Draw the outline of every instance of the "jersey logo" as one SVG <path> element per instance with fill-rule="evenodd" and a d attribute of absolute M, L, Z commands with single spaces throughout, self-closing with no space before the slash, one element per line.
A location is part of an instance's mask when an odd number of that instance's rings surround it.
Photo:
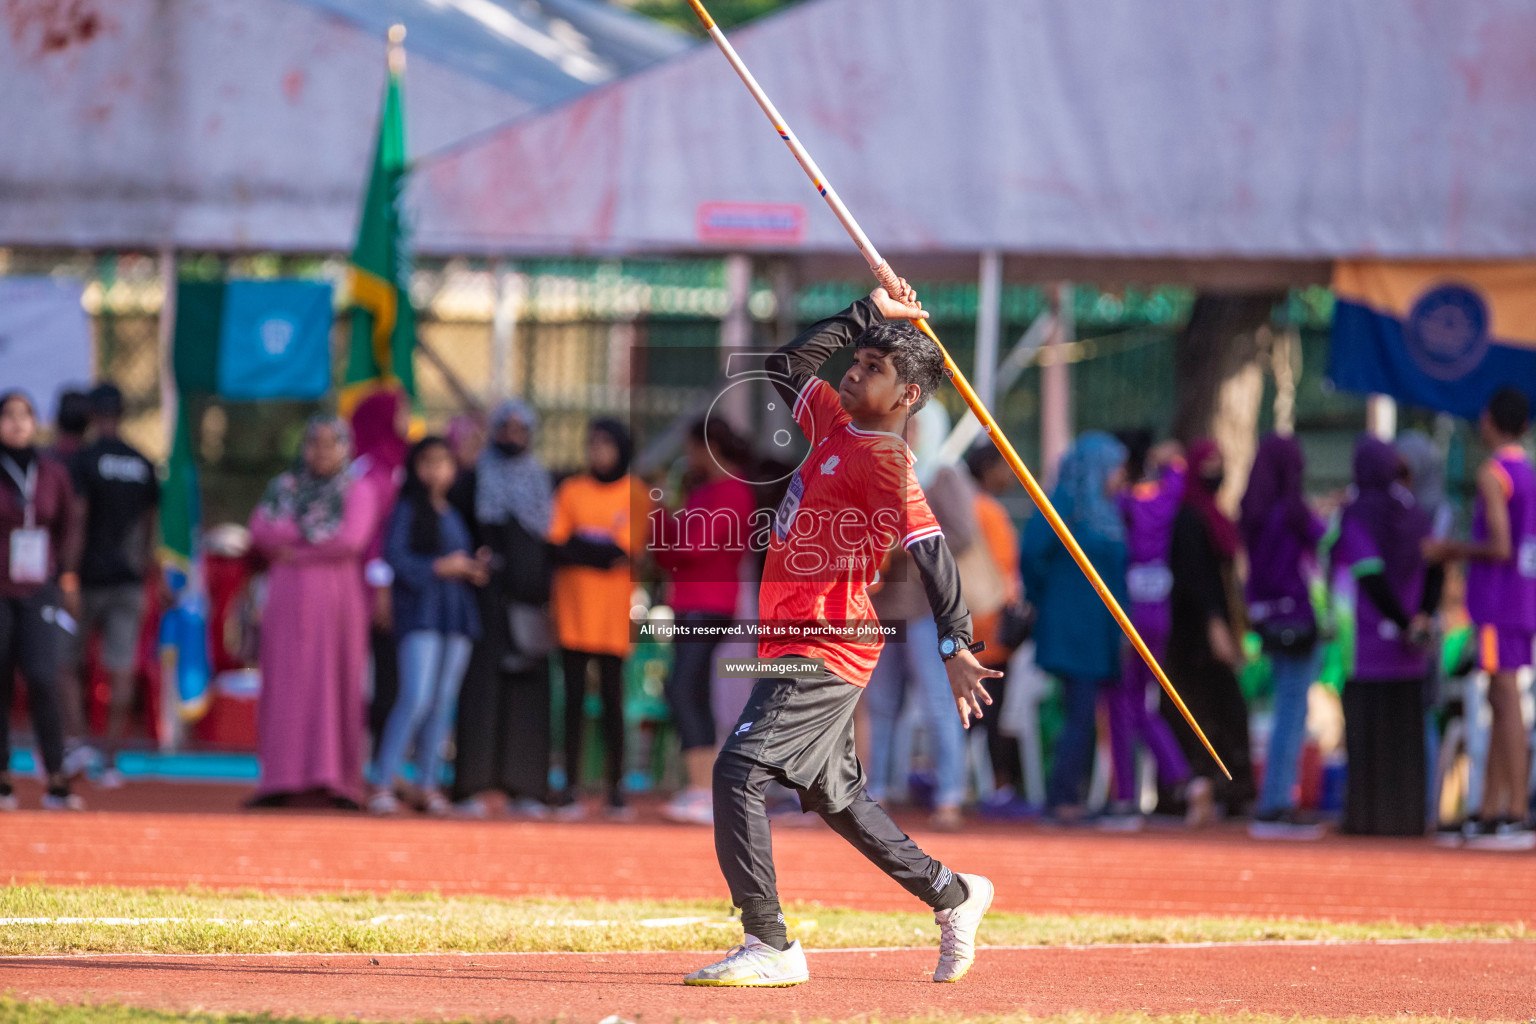
<path fill-rule="evenodd" d="M 754 723 L 751 720 L 739 726 L 735 731 L 735 736 L 740 736 L 748 733 Z"/>
<path fill-rule="evenodd" d="M 821 473 L 824 475 L 832 475 L 835 471 L 840 461 L 840 457 L 834 454 L 825 462 L 821 465 Z"/>

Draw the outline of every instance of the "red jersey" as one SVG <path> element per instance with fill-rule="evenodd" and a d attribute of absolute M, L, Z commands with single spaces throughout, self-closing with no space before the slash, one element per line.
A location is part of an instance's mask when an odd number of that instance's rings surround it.
<path fill-rule="evenodd" d="M 794 475 L 774 520 L 760 591 L 759 614 L 765 624 L 824 624 L 841 630 L 879 623 L 865 589 L 879 580 L 878 568 L 897 543 L 904 547 L 943 534 L 916 479 L 913 458 L 903 438 L 893 433 L 862 430 L 853 425 L 832 387 L 820 378 L 812 378 L 798 395 L 793 412 L 795 421 L 811 442 L 811 450 Z M 870 639 L 842 640 L 813 637 L 762 638 L 757 652 L 760 658 L 792 656 L 824 659 L 827 669 L 859 687 L 866 686 L 884 644 L 878 633 Z"/>

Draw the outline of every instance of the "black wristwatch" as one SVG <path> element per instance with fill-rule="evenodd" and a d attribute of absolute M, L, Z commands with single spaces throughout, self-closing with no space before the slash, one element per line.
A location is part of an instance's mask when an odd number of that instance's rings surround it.
<path fill-rule="evenodd" d="M 961 650 L 968 650 L 974 653 L 979 653 L 985 649 L 985 641 L 979 641 L 968 644 L 964 643 L 961 636 L 952 634 L 942 638 L 939 642 L 939 651 L 942 660 L 947 662 L 959 654 Z"/>

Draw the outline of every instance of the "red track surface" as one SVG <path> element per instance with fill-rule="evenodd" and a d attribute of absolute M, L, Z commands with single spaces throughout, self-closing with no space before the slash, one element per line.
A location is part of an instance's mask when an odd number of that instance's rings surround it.
<path fill-rule="evenodd" d="M 141 887 L 189 885 L 291 892 L 425 890 L 456 894 L 665 899 L 725 899 L 709 830 L 664 824 L 649 812 L 630 825 L 435 821 L 414 818 L 379 820 L 331 813 L 122 813 L 71 815 L 25 813 L 0 817 L 0 879 Z M 1302 917 L 1340 921 L 1471 922 L 1536 922 L 1536 856 L 1439 850 L 1424 841 L 1333 839 L 1318 843 L 1259 843 L 1232 829 L 1192 835 L 1174 830 L 1110 836 L 1092 831 L 990 826 L 959 834 L 923 833 L 918 820 L 908 824 L 925 848 L 957 869 L 986 874 L 998 884 L 997 909 L 1017 912 Z M 916 909 L 913 900 L 812 818 L 809 828 L 778 828 L 774 841 L 781 889 L 787 899 L 878 910 Z M 233 808 L 238 798 L 226 790 L 203 786 L 103 795 L 122 802 L 159 799 Z"/>
<path fill-rule="evenodd" d="M 268 957 L 264 956 L 0 960 L 0 984 L 22 999 L 115 1001 L 174 1010 L 246 1011 L 406 1020 L 512 1017 L 522 1020 L 598 1021 L 612 1013 L 630 1021 L 774 1020 L 1026 1013 L 1035 1016 L 1067 1012 L 1264 1013 L 1286 1016 L 1416 1015 L 1491 1020 L 1527 1019 L 1536 997 L 1536 956 L 1527 943 L 1387 946 L 1158 948 L 984 951 L 971 975 L 957 986 L 929 982 L 933 951 L 833 952 L 811 955 L 812 982 L 794 989 L 754 991 L 686 988 L 679 977 L 706 959 L 696 954 L 593 954 L 445 957 L 380 957 L 377 967 L 360 955 Z"/>
<path fill-rule="evenodd" d="M 685 990 L 676 981 L 703 958 L 679 954 L 387 958 L 377 967 L 358 957 L 62 958 L 0 961 L 0 991 L 67 1002 L 87 998 L 175 1008 L 352 1015 L 408 1020 L 469 1016 L 596 1020 L 615 1012 L 629 1020 L 780 1019 L 884 1014 L 1097 1011 L 1250 1011 L 1287 1015 L 1420 1014 L 1527 1020 L 1536 1008 L 1536 944 L 1448 944 L 1002 950 L 987 952 L 973 976 L 957 987 L 927 984 L 933 951 L 814 954 L 814 983 L 789 992 Z M 310 891 L 364 890 L 651 899 L 725 898 L 707 830 L 665 825 L 650 810 L 632 825 L 384 820 L 328 813 L 231 813 L 239 796 L 226 788 L 138 786 L 122 794 L 94 794 L 93 806 L 125 809 L 79 815 L 14 814 L 0 818 L 0 879 L 57 883 Z M 987 874 L 998 883 L 997 909 L 1019 912 L 1302 917 L 1341 921 L 1536 922 L 1536 857 L 1440 851 L 1424 841 L 1329 840 L 1313 844 L 1262 844 L 1231 828 L 1198 835 L 1153 831 L 1131 836 L 991 825 L 955 835 L 926 833 L 909 823 L 924 846 L 953 866 Z M 780 884 L 786 898 L 877 910 L 917 908 L 908 897 L 820 825 L 776 831 Z"/>

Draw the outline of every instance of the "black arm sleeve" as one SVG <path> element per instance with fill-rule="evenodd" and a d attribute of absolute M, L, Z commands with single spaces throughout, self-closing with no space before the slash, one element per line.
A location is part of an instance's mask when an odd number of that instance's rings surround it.
<path fill-rule="evenodd" d="M 1393 622 L 1401 629 L 1405 629 L 1409 626 L 1410 620 L 1397 596 L 1391 589 L 1382 573 L 1374 572 L 1357 578 L 1357 589 L 1369 598 L 1381 614 Z"/>
<path fill-rule="evenodd" d="M 907 549 L 917 567 L 926 596 L 936 621 L 938 636 L 942 638 L 953 634 L 962 638 L 967 645 L 972 641 L 972 627 L 971 616 L 963 598 L 960 578 L 956 562 L 943 536 L 932 536 L 914 543 Z"/>
<path fill-rule="evenodd" d="M 853 341 L 867 328 L 885 320 L 867 296 L 831 318 L 817 322 L 769 356 L 766 366 L 781 397 L 792 406 L 806 386 L 816 375 L 822 364 L 840 349 Z"/>
<path fill-rule="evenodd" d="M 584 566 L 602 569 L 609 569 L 619 560 L 627 556 L 621 547 L 611 542 L 594 541 L 574 536 L 564 544 L 552 546 L 553 559 L 558 564 Z"/>
<path fill-rule="evenodd" d="M 1445 577 L 1444 565 L 1436 564 L 1427 567 L 1420 608 L 1421 612 L 1428 615 L 1434 615 L 1438 610 L 1442 600 Z"/>

